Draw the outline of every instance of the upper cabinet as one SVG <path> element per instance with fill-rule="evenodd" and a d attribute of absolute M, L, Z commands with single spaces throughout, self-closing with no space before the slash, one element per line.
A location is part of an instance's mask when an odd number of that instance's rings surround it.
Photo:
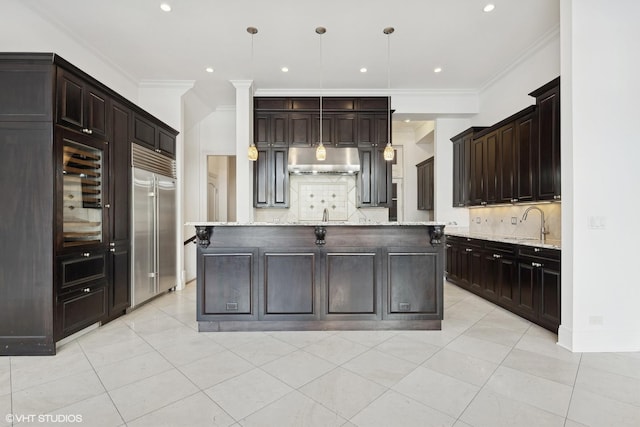
<path fill-rule="evenodd" d="M 106 138 L 107 134 L 107 113 L 108 111 L 106 95 L 81 78 L 59 67 L 57 73 L 57 123 L 96 137 Z"/>
<path fill-rule="evenodd" d="M 476 206 L 560 199 L 560 130 L 559 77 L 531 94 L 537 98 L 536 105 L 528 107 L 488 128 L 471 128 L 451 138 L 453 145 L 453 207 Z"/>
<path fill-rule="evenodd" d="M 536 154 L 539 160 L 537 172 L 537 200 L 561 200 L 561 190 L 560 139 L 560 79 L 559 77 L 529 94 L 536 98 L 538 143 Z"/>
<path fill-rule="evenodd" d="M 392 163 L 384 161 L 382 151 L 388 139 L 389 97 L 326 97 L 322 98 L 322 129 L 320 123 L 320 108 L 321 102 L 319 97 L 290 98 L 286 97 L 255 97 L 254 102 L 254 142 L 259 152 L 258 161 L 254 163 L 254 207 L 288 207 L 289 184 L 286 160 L 288 147 L 314 147 L 322 140 L 323 144 L 329 147 L 358 147 L 361 164 L 361 171 L 357 179 L 358 193 L 358 207 L 390 207 L 392 203 Z"/>
<path fill-rule="evenodd" d="M 132 134 L 133 142 L 155 151 L 156 152 L 175 159 L 176 149 L 176 138 L 177 132 L 168 127 L 162 125 L 153 120 L 142 113 L 136 112 L 133 117 L 133 127 Z"/>
<path fill-rule="evenodd" d="M 417 210 L 434 210 L 434 158 L 432 157 L 416 165 L 417 169 Z"/>

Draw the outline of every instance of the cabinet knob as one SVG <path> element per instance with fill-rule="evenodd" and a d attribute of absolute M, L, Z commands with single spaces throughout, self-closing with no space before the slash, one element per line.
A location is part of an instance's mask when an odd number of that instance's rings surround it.
<path fill-rule="evenodd" d="M 155 149 L 155 152 L 160 153 L 161 153 L 161 150 L 159 149 Z"/>
<path fill-rule="evenodd" d="M 493 254 L 493 258 L 498 259 L 502 258 L 502 255 L 498 254 Z"/>
<path fill-rule="evenodd" d="M 85 252 L 80 255 L 83 257 L 90 257 L 90 253 L 89 252 Z"/>
<path fill-rule="evenodd" d="M 558 200 L 561 199 L 561 195 L 554 195 L 553 198 L 554 200 Z"/>
<path fill-rule="evenodd" d="M 485 205 L 487 205 L 487 202 L 485 201 L 481 202 L 480 204 L 484 206 Z"/>
<path fill-rule="evenodd" d="M 85 128 L 83 128 L 82 131 L 84 133 L 90 135 L 93 133 L 91 129 Z"/>
<path fill-rule="evenodd" d="M 90 288 L 84 288 L 82 291 L 85 293 L 89 293 L 90 292 Z"/>
<path fill-rule="evenodd" d="M 446 244 L 447 249 L 448 248 L 451 248 L 453 246 L 450 244 Z"/>
<path fill-rule="evenodd" d="M 108 249 L 110 250 L 110 252 L 114 253 L 117 251 L 115 250 L 117 249 L 113 248 Z"/>
<path fill-rule="evenodd" d="M 109 245 L 111 247 L 115 247 L 115 242 L 110 242 Z"/>
<path fill-rule="evenodd" d="M 516 198 L 512 198 L 511 201 L 513 203 L 517 202 L 519 200 Z"/>
<path fill-rule="evenodd" d="M 533 262 L 532 261 L 531 266 L 534 267 L 538 268 L 544 266 L 541 263 Z"/>
<path fill-rule="evenodd" d="M 473 252 L 473 249 L 469 248 L 466 248 L 465 251 L 468 252 Z"/>
<path fill-rule="evenodd" d="M 110 209 L 110 204 L 105 204 L 104 207 L 108 209 L 109 207 Z"/>
<path fill-rule="evenodd" d="M 534 252 L 539 252 L 542 250 L 539 248 L 534 248 Z"/>

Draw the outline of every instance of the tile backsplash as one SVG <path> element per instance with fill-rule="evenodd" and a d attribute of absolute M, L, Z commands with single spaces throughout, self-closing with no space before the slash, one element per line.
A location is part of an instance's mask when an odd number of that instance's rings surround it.
<path fill-rule="evenodd" d="M 540 234 L 540 212 L 533 210 L 529 212 L 527 219 L 523 220 L 524 213 L 530 206 L 536 206 L 544 212 L 546 230 L 550 233 L 545 236 L 549 240 L 561 240 L 561 203 L 542 203 L 538 204 L 475 208 L 469 209 L 469 232 L 504 237 L 538 238 Z"/>
<path fill-rule="evenodd" d="M 254 220 L 260 222 L 314 222 L 321 221 L 324 209 L 328 209 L 328 216 L 330 221 L 364 222 L 362 221 L 381 222 L 388 221 L 388 208 L 375 208 L 357 209 L 357 200 L 356 176 L 346 175 L 290 175 L 290 204 L 288 209 L 254 209 Z"/>

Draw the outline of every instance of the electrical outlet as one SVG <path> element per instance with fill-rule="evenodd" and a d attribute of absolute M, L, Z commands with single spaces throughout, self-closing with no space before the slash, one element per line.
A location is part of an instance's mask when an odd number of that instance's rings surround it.
<path fill-rule="evenodd" d="M 475 220 L 476 224 L 480 224 L 481 223 L 481 219 L 480 217 L 476 217 Z"/>
<path fill-rule="evenodd" d="M 513 225 L 517 225 L 517 217 L 511 217 L 511 224 Z"/>

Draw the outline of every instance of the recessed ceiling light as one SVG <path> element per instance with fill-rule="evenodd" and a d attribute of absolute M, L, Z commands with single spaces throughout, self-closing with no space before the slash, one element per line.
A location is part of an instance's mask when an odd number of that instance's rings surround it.
<path fill-rule="evenodd" d="M 205 70 L 207 71 L 205 72 L 212 73 L 214 72 L 214 69 L 211 67 L 207 67 Z"/>
<path fill-rule="evenodd" d="M 367 68 L 366 67 L 362 67 L 360 70 L 361 73 L 365 73 L 367 72 Z"/>
<path fill-rule="evenodd" d="M 166 12 L 170 12 L 172 9 L 170 5 L 171 4 L 165 3 L 161 3 L 160 7 L 161 9 L 162 10 Z"/>
<path fill-rule="evenodd" d="M 495 9 L 495 5 L 493 4 L 487 4 L 483 9 L 484 12 L 490 12 L 494 10 Z"/>
<path fill-rule="evenodd" d="M 281 71 L 285 73 L 289 71 L 288 67 L 283 67 L 282 66 Z"/>
<path fill-rule="evenodd" d="M 433 69 L 434 73 L 439 73 L 443 70 L 442 69 L 441 67 L 437 67 Z"/>

